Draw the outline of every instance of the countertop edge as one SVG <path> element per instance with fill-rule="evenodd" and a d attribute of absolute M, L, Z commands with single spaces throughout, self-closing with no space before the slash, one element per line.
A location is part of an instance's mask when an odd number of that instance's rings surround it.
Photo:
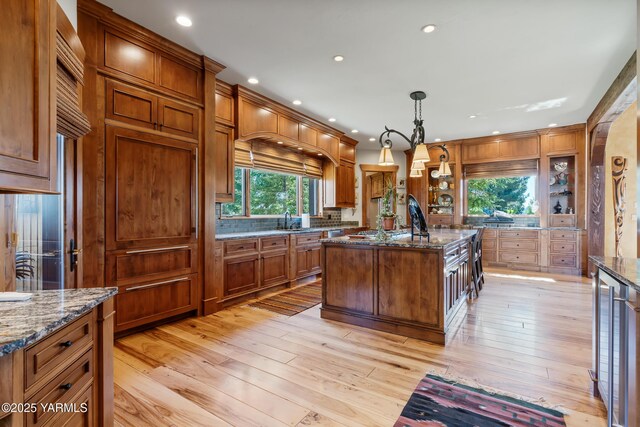
<path fill-rule="evenodd" d="M 55 332 L 62 327 L 70 323 L 97 306 L 117 294 L 119 288 L 113 287 L 102 288 L 109 291 L 109 292 L 95 299 L 83 306 L 74 310 L 67 315 L 52 323 L 46 327 L 27 336 L 21 339 L 10 342 L 4 344 L 0 344 L 0 357 L 7 355 L 30 345 Z"/>
<path fill-rule="evenodd" d="M 605 257 L 600 256 L 596 256 L 590 255 L 589 260 L 593 262 L 597 267 L 603 269 L 607 273 L 614 277 L 614 278 L 627 285 L 633 287 L 636 291 L 640 292 L 640 284 L 637 279 L 635 281 L 627 276 L 623 273 L 613 268 L 606 263 Z M 636 275 L 638 274 L 637 265 L 638 261 L 636 258 Z M 630 263 L 633 259 L 629 258 L 628 260 Z"/>
<path fill-rule="evenodd" d="M 336 230 L 350 229 L 355 228 L 363 228 L 363 226 L 355 225 L 340 225 L 342 226 L 328 227 L 314 227 L 298 229 L 282 230 L 266 230 L 231 233 L 220 233 L 215 235 L 215 240 L 219 241 L 239 239 L 254 238 L 266 237 L 282 235 L 300 234 Z"/>

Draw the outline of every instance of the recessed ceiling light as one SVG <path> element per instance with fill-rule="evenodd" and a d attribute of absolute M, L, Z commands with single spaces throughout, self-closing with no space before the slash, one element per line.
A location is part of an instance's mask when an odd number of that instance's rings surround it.
<path fill-rule="evenodd" d="M 469 119 L 473 119 L 477 118 L 477 115 L 471 115 L 470 114 Z"/>
<path fill-rule="evenodd" d="M 491 133 L 495 135 L 500 134 L 500 132 L 501 131 L 496 130 Z"/>
<path fill-rule="evenodd" d="M 341 55 L 337 55 L 333 57 L 334 61 L 338 62 L 342 62 L 344 59 L 345 58 Z"/>
<path fill-rule="evenodd" d="M 301 147 L 296 148 L 299 150 L 303 150 L 303 148 Z"/>
<path fill-rule="evenodd" d="M 376 140 L 377 139 L 372 137 L 368 139 L 370 140 L 368 141 L 372 141 L 372 142 Z"/>
<path fill-rule="evenodd" d="M 350 132 L 355 134 L 359 132 L 357 129 L 353 129 L 354 130 L 350 130 L 352 131 Z"/>
<path fill-rule="evenodd" d="M 283 141 L 277 141 L 277 145 L 278 144 L 282 145 L 283 143 Z"/>
<path fill-rule="evenodd" d="M 192 22 L 191 19 L 186 16 L 182 15 L 176 17 L 176 22 L 180 25 L 186 27 L 190 27 L 192 26 Z"/>
<path fill-rule="evenodd" d="M 425 33 L 431 33 L 435 31 L 436 29 L 436 25 L 432 24 L 428 24 L 428 25 L 423 26 L 421 30 Z"/>
<path fill-rule="evenodd" d="M 441 140 L 441 138 L 437 138 L 433 141 L 438 142 L 442 141 Z"/>
<path fill-rule="evenodd" d="M 335 122 L 336 120 L 336 119 L 332 117 L 327 120 L 330 122 Z"/>
<path fill-rule="evenodd" d="M 556 123 L 551 123 L 547 126 L 550 127 L 555 127 L 559 125 Z"/>
<path fill-rule="evenodd" d="M 258 84 L 259 82 L 259 80 L 255 77 L 251 77 L 247 79 L 248 83 L 253 84 Z"/>
<path fill-rule="evenodd" d="M 298 100 L 294 100 L 291 102 L 295 105 L 301 105 L 302 103 L 302 101 Z"/>
<path fill-rule="evenodd" d="M 323 156 L 323 154 L 322 153 L 318 153 L 318 156 Z"/>

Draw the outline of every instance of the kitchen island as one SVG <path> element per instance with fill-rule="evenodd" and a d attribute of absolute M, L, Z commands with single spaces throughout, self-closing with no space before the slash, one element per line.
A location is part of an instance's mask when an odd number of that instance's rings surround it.
<path fill-rule="evenodd" d="M 433 230 L 429 239 L 416 237 L 412 242 L 409 234 L 392 235 L 387 241 L 377 241 L 373 236 L 347 236 L 322 240 L 323 290 L 321 317 L 369 328 L 444 344 L 448 330 L 457 314 L 464 311 L 471 281 L 470 242 L 476 230 Z"/>

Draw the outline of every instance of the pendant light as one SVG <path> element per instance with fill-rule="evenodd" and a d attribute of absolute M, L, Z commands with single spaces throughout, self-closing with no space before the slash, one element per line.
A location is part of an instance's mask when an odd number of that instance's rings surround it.
<path fill-rule="evenodd" d="M 397 134 L 408 142 L 413 152 L 413 160 L 410 177 L 417 177 L 422 176 L 422 172 L 425 168 L 425 163 L 432 161 L 428 151 L 433 148 L 439 148 L 444 152 L 440 156 L 441 163 L 440 170 L 442 176 L 451 176 L 451 171 L 448 162 L 450 157 L 449 153 L 444 144 L 440 145 L 427 145 L 425 142 L 425 131 L 423 126 L 422 111 L 422 100 L 426 98 L 426 93 L 422 91 L 415 91 L 410 94 L 410 98 L 414 101 L 414 129 L 410 138 L 395 129 L 390 129 L 385 125 L 385 131 L 378 137 L 381 148 L 379 161 L 379 165 L 389 166 L 394 164 L 390 149 L 392 148 L 393 143 L 390 138 L 391 134 Z"/>

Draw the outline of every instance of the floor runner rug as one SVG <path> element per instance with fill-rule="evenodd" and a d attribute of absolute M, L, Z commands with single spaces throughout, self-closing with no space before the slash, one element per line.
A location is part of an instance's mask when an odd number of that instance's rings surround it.
<path fill-rule="evenodd" d="M 322 298 L 322 286 L 320 281 L 305 285 L 249 304 L 249 306 L 271 311 L 277 313 L 292 316 L 308 309 L 320 303 Z"/>
<path fill-rule="evenodd" d="M 447 427 L 491 427 L 495 426 L 532 427 L 546 426 L 559 427 L 566 426 L 563 413 L 553 409 L 549 409 L 542 406 L 509 396 L 492 393 L 482 389 L 469 386 L 434 375 L 427 375 L 419 383 L 402 412 L 394 427 L 430 426 Z"/>

